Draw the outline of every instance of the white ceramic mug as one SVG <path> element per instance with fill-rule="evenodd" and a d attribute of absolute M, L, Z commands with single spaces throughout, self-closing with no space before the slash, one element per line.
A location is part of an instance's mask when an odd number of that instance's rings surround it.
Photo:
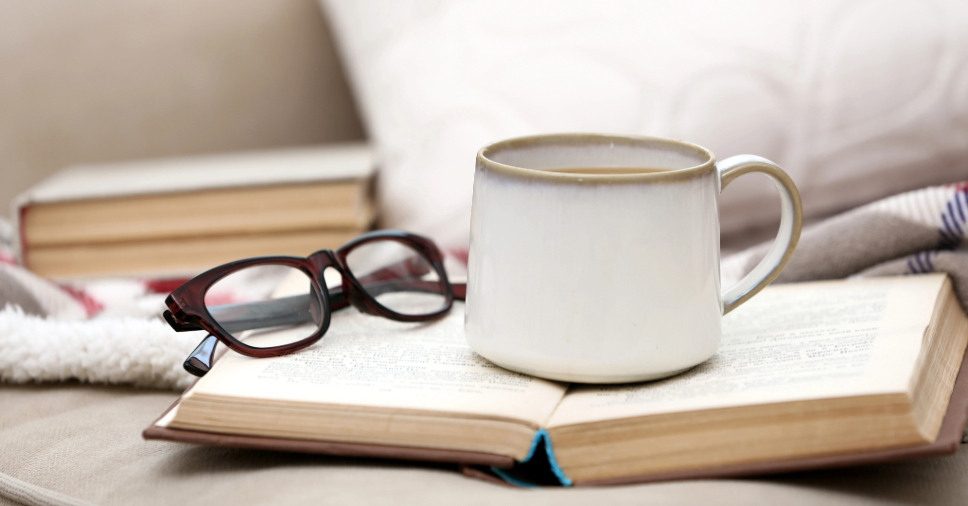
<path fill-rule="evenodd" d="M 799 194 L 790 177 L 771 161 L 751 155 L 734 156 L 718 163 L 707 149 L 693 144 L 657 138 L 585 134 L 555 134 L 505 140 L 482 148 L 477 155 L 473 194 L 465 327 L 468 343 L 480 355 L 505 368 L 549 379 L 594 383 L 615 383 L 654 379 L 676 374 L 709 359 L 719 347 L 722 315 L 740 305 L 773 280 L 787 263 L 799 238 L 802 219 Z M 774 181 L 781 197 L 781 222 L 777 239 L 763 261 L 736 285 L 721 293 L 718 200 L 720 192 L 731 180 L 750 171 L 764 174 Z"/>

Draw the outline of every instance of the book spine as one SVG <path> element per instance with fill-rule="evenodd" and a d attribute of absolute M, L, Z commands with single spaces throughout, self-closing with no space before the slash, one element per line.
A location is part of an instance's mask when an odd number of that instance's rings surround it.
<path fill-rule="evenodd" d="M 14 202 L 15 210 L 13 214 L 14 218 L 14 238 L 13 251 L 15 259 L 19 264 L 29 269 L 29 263 L 27 257 L 28 248 L 26 231 L 24 225 L 29 206 L 29 202 L 25 200 L 18 200 Z"/>
<path fill-rule="evenodd" d="M 551 438 L 545 429 L 540 429 L 535 435 L 528 453 L 526 457 L 520 461 L 519 465 L 523 468 L 530 466 L 547 466 L 548 470 L 560 485 L 568 487 L 573 485 L 572 480 L 567 477 L 558 463 L 554 453 Z M 503 468 L 494 465 L 490 470 L 495 475 L 509 484 L 525 488 L 537 487 L 539 485 L 527 479 L 527 472 L 520 473 L 515 472 L 515 468 Z"/>
<path fill-rule="evenodd" d="M 536 435 L 536 439 L 542 439 L 547 458 L 552 472 L 558 479 L 563 486 L 570 486 L 574 483 L 565 474 L 563 470 L 558 463 L 554 453 L 552 440 L 545 429 L 541 429 Z"/>

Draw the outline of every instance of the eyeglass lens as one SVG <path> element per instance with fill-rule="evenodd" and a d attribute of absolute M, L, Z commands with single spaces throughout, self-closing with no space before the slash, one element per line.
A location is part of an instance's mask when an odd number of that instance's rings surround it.
<path fill-rule="evenodd" d="M 252 347 L 269 348 L 299 341 L 312 335 L 323 322 L 323 304 L 308 275 L 299 269 L 280 264 L 261 264 L 238 270 L 214 283 L 205 294 L 206 307 L 214 321 L 233 337 Z M 284 281 L 284 290 L 274 290 Z"/>
<path fill-rule="evenodd" d="M 363 243 L 351 250 L 346 257 L 347 266 L 367 293 L 382 306 L 397 313 L 414 316 L 435 313 L 444 308 L 447 302 L 446 291 L 443 280 L 429 259 L 407 244 L 390 240 Z"/>

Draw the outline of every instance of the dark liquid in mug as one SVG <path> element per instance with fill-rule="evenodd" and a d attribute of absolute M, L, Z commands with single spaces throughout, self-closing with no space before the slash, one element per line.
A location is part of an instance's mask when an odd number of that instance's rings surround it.
<path fill-rule="evenodd" d="M 641 174 L 666 172 L 672 169 L 649 168 L 641 167 L 579 167 L 575 168 L 541 169 L 548 172 L 581 175 L 624 175 Z"/>

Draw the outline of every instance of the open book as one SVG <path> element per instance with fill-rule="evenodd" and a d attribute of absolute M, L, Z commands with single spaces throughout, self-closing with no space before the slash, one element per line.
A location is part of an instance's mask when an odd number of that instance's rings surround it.
<path fill-rule="evenodd" d="M 679 376 L 648 383 L 604 386 L 562 384 L 508 372 L 475 355 L 463 341 L 463 305 L 457 304 L 449 316 L 434 323 L 411 325 L 363 315 L 352 310 L 337 312 L 324 339 L 301 353 L 269 359 L 252 359 L 228 352 L 156 422 L 144 432 L 144 438 L 312 452 L 432 460 L 486 466 L 509 478 L 533 461 L 546 462 L 561 484 L 594 484 L 771 472 L 955 451 L 961 438 L 968 398 L 968 375 L 955 385 L 968 342 L 968 322 L 944 274 L 774 285 L 725 318 L 721 349 L 712 359 Z"/>

